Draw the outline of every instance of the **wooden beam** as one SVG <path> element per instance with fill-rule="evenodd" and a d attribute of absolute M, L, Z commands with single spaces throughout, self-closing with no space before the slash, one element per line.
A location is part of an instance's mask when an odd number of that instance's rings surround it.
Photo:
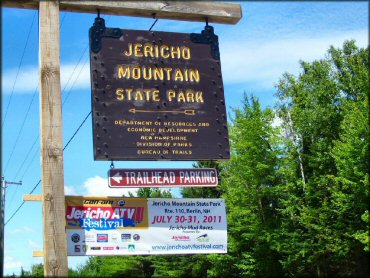
<path fill-rule="evenodd" d="M 60 0 L 60 11 L 87 13 L 92 13 L 96 14 L 99 8 L 101 14 L 105 14 L 125 16 L 131 16 L 152 18 L 154 13 L 156 18 L 165 19 L 204 22 L 207 17 L 209 22 L 227 24 L 237 24 L 242 17 L 242 12 L 240 4 L 205 1 L 74 1 Z M 1 5 L 4 7 L 33 9 L 38 9 L 39 0 L 2 0 Z"/>
<path fill-rule="evenodd" d="M 33 253 L 33 257 L 43 257 L 44 255 L 44 251 L 40 250 L 34 250 Z"/>
<path fill-rule="evenodd" d="M 61 90 L 60 69 L 60 16 L 58 0 L 51 0 L 47 1 L 40 1 L 39 6 L 39 50 L 40 72 L 40 128 L 42 179 L 43 211 L 44 243 L 44 277 L 68 277 L 67 241 L 65 229 L 66 225 L 65 218 L 64 176 L 63 161 L 62 120 Z"/>
<path fill-rule="evenodd" d="M 26 201 L 42 201 L 42 195 L 32 194 L 26 194 L 24 195 L 23 196 L 23 200 Z"/>

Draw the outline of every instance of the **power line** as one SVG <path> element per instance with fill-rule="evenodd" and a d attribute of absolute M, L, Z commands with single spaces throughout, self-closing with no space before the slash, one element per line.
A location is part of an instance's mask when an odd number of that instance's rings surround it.
<path fill-rule="evenodd" d="M 70 143 L 81 128 L 86 121 L 89 116 L 91 115 L 92 111 L 90 111 L 80 125 L 69 140 L 63 149 L 63 151 L 65 150 Z"/>
<path fill-rule="evenodd" d="M 86 65 L 86 63 L 88 60 L 88 56 L 87 56 L 84 62 L 84 63 L 80 69 L 80 70 L 76 79 L 75 79 L 73 84 L 72 85 L 71 89 L 67 92 L 66 96 L 63 101 L 62 103 L 62 107 L 63 106 L 69 97 L 72 90 L 72 89 L 76 83 L 76 82 L 78 79 L 78 78 L 82 72 L 82 71 Z M 85 51 L 87 49 L 86 47 Z M 82 59 L 82 56 L 81 57 Z"/>
<path fill-rule="evenodd" d="M 36 148 L 32 157 L 29 163 L 23 173 L 20 179 L 23 180 L 23 179 L 25 175 L 28 171 L 30 167 L 32 164 L 32 163 L 39 151 L 39 150 L 40 149 Z M 37 141 L 39 138 L 38 136 Z"/>
<path fill-rule="evenodd" d="M 26 156 L 17 172 L 16 176 L 18 175 L 28 157 L 29 156 L 32 149 L 39 138 L 39 136 L 37 136 L 34 142 L 31 146 Z M 62 91 L 62 95 L 63 94 L 71 79 L 82 58 L 85 53 L 87 48 L 85 48 L 85 49 L 73 71 L 70 76 L 67 82 Z M 66 14 L 64 14 L 61 21 L 60 28 L 61 29 L 63 25 L 64 21 L 66 17 Z M 33 98 L 32 98 L 30 106 L 31 106 L 34 97 L 38 90 L 39 84 L 38 84 L 35 90 Z M 73 84 L 71 88 L 73 88 L 74 85 Z M 24 176 L 26 171 L 25 171 L 23 175 Z M 25 119 L 27 116 L 26 114 Z M 108 20 L 109 22 L 109 19 Z"/>
<path fill-rule="evenodd" d="M 91 115 L 92 111 L 90 111 L 86 116 L 82 122 L 74 133 L 69 140 L 63 149 L 63 151 L 67 148 L 70 143 L 75 137 L 78 132 L 82 127 L 90 115 Z M 20 205 L 10 217 L 10 218 L 6 221 L 4 226 L 14 217 L 23 205 L 24 205 L 25 201 L 23 201 Z M 41 182 L 41 178 L 36 185 L 33 188 L 29 194 L 32 194 L 37 187 Z"/>
<path fill-rule="evenodd" d="M 24 200 L 21 204 L 11 216 L 5 223 L 4 225 L 5 227 L 7 223 L 13 218 L 23 205 L 24 205 L 25 201 Z M 36 185 L 34 187 L 29 194 L 32 194 L 37 187 L 41 182 L 41 178 Z"/>
<path fill-rule="evenodd" d="M 31 108 L 31 106 L 33 102 L 37 92 L 38 88 L 38 85 L 32 97 L 31 101 L 29 105 L 22 123 L 20 128 L 17 134 L 17 136 L 14 144 L 12 150 L 5 167 L 4 173 L 4 175 L 9 165 L 10 161 L 12 158 L 18 142 L 21 134 L 23 130 L 23 128 L 27 119 L 27 117 Z"/>
<path fill-rule="evenodd" d="M 3 128 L 6 120 L 10 105 L 18 78 L 21 66 L 22 66 L 23 61 L 25 53 L 33 27 L 35 20 L 37 12 L 37 10 L 34 14 L 28 33 L 25 45 L 22 54 L 18 68 L 15 79 L 13 85 L 10 97 L 7 105 L 6 110 L 2 124 L 2 128 Z M 13 147 L 5 168 L 4 173 L 5 173 L 9 165 L 11 158 L 12 158 L 22 131 L 33 101 L 36 93 L 37 87 L 30 102 L 27 111 L 22 123 L 20 130 L 19 130 Z M 13 192 L 10 204 L 11 205 L 18 188 L 17 186 L 14 192 Z"/>
<path fill-rule="evenodd" d="M 40 137 L 37 137 L 32 146 L 27 154 L 25 159 L 22 163 L 21 167 L 18 169 L 16 177 L 17 175 L 18 177 L 18 173 L 23 166 L 26 160 L 29 156 L 33 148 L 37 142 L 39 138 Z M 38 152 L 38 149 L 36 149 L 33 156 L 32 157 L 30 162 L 26 168 L 20 180 L 23 180 L 23 178 L 26 172 L 27 172 L 31 165 L 33 161 L 33 160 Z M 18 187 L 17 186 L 13 193 L 10 200 L 8 207 L 12 207 L 11 206 L 14 200 L 15 196 L 17 192 Z"/>
<path fill-rule="evenodd" d="M 33 103 L 39 87 L 39 83 L 35 89 L 32 97 L 20 128 L 17 135 L 14 145 L 9 158 L 6 164 L 6 166 L 4 172 L 5 173 L 9 165 L 12 158 L 18 142 L 21 135 L 30 110 Z M 37 140 L 35 140 L 18 170 L 17 170 L 14 180 L 18 176 L 18 172 L 19 173 L 30 154 L 32 149 L 36 143 L 39 137 L 38 135 L 36 139 Z M 9 208 L 13 202 L 14 199 L 18 189 L 18 187 L 17 186 L 15 190 L 13 193 L 8 206 Z M 64 14 L 61 21 L 60 28 L 61 29 L 66 16 L 66 14 Z M 24 176 L 31 164 L 31 162 L 26 169 L 22 177 Z M 31 29 L 32 29 L 33 23 L 32 21 Z M 34 20 L 35 18 L 36 12 L 33 19 Z M 35 156 L 37 152 L 36 152 L 33 157 Z M 23 55 L 22 57 L 21 61 L 23 59 Z M 14 90 L 14 85 L 13 88 Z M 31 161 L 32 162 L 33 158 Z"/>
<path fill-rule="evenodd" d="M 5 111 L 4 119 L 2 123 L 2 130 L 7 117 L 7 116 L 9 108 L 14 92 L 15 86 L 17 82 L 21 66 L 23 62 L 24 55 L 28 44 L 29 39 L 36 16 L 37 12 L 35 12 L 33 17 L 31 25 L 29 30 L 28 33 L 26 41 L 22 54 L 21 58 L 16 75 L 13 85 L 9 100 Z"/>
<path fill-rule="evenodd" d="M 31 152 L 32 149 L 36 143 L 39 138 L 39 136 L 37 136 L 34 142 L 28 152 L 25 159 L 23 161 L 20 168 L 18 169 L 17 174 L 17 176 L 19 172 Z M 67 94 L 67 98 L 65 98 L 64 102 L 63 100 L 62 107 L 63 105 L 67 99 L 70 93 L 70 92 L 74 86 L 79 77 L 80 73 L 81 75 L 82 67 L 75 81 L 70 89 Z M 75 70 L 78 66 L 78 64 L 75 66 L 75 67 L 62 91 L 62 95 L 65 90 L 67 86 L 70 81 L 73 74 L 74 74 Z M 36 152 L 28 165 L 28 166 L 24 172 L 23 171 L 22 179 L 30 166 L 36 154 Z M 80 58 L 78 63 L 79 63 L 80 63 L 81 59 L 83 56 L 83 54 Z M 86 60 L 85 63 L 83 66 L 84 67 L 86 63 Z"/>
<path fill-rule="evenodd" d="M 62 28 L 64 20 L 66 16 L 66 14 L 65 12 L 60 23 L 60 30 Z"/>
<path fill-rule="evenodd" d="M 62 91 L 62 95 L 63 94 L 72 78 L 72 77 L 81 61 L 88 47 L 88 45 L 83 51 L 81 55 L 68 80 Z M 72 90 L 82 71 L 82 70 L 85 66 L 87 61 L 88 61 L 88 57 L 87 57 L 76 78 L 70 89 L 67 93 L 66 97 L 63 102 L 62 105 L 63 106 L 68 98 Z M 33 147 L 36 143 L 39 138 L 39 136 L 38 135 L 27 154 L 25 159 L 22 163 L 22 164 L 17 173 L 17 175 L 23 165 L 31 152 L 31 151 Z M 29 164 L 26 171 L 25 170 L 23 174 L 22 177 L 23 178 L 30 165 L 31 164 Z M 65 17 L 65 14 L 62 20 L 61 26 L 61 28 Z M 108 23 L 111 17 L 110 15 L 107 20 L 107 24 Z M 33 157 L 34 158 L 36 152 Z M 30 160 L 33 161 L 33 159 Z M 89 115 L 88 113 L 88 115 L 87 118 Z"/>
<path fill-rule="evenodd" d="M 92 111 L 90 111 L 86 116 L 80 125 L 68 141 L 63 150 L 64 151 L 77 134 L 78 132 L 82 127 L 90 115 L 91 115 Z M 86 63 L 86 59 L 85 62 L 80 71 L 72 86 L 67 94 L 67 96 L 62 104 L 63 105 L 67 99 L 76 82 L 76 81 L 79 77 L 82 71 L 82 69 L 85 65 Z M 6 222 L 4 226 L 14 217 L 23 205 L 24 205 L 25 201 L 22 201 L 22 202 L 19 206 L 11 216 Z M 36 185 L 34 187 L 29 194 L 32 194 L 37 187 L 41 182 L 41 178 Z M 85 48 L 80 58 L 78 63 L 80 62 L 87 48 Z M 71 75 L 72 76 L 74 73 L 78 65 L 77 65 L 73 71 Z M 32 162 L 37 152 L 36 152 L 31 160 L 31 162 Z M 70 77 L 66 85 L 68 84 L 71 79 L 72 78 Z M 108 23 L 110 19 L 110 15 L 107 21 Z M 35 143 L 31 146 L 31 150 L 32 148 Z M 64 89 L 67 87 L 65 85 Z M 27 167 L 27 171 L 28 169 L 30 167 Z M 22 177 L 23 178 L 25 172 Z"/>
<path fill-rule="evenodd" d="M 153 14 L 153 19 L 155 19 L 155 20 L 151 26 L 148 31 L 151 31 L 153 27 L 154 27 L 158 20 L 159 19 L 155 17 L 155 14 Z"/>
<path fill-rule="evenodd" d="M 88 56 L 87 56 L 82 67 L 81 67 L 76 79 L 74 81 L 70 89 L 66 94 L 66 96 L 63 101 L 62 104 L 63 106 L 67 100 L 68 99 L 73 88 L 80 75 L 88 60 Z M 88 44 L 83 51 L 78 61 L 78 62 L 74 68 L 67 82 L 62 91 L 62 95 L 64 91 L 72 78 L 73 75 L 78 66 L 79 65 L 89 46 Z M 110 22 L 111 17 L 110 15 L 106 21 L 108 25 L 109 20 Z"/>
<path fill-rule="evenodd" d="M 16 178 L 23 167 L 26 161 L 31 153 L 31 152 L 33 148 L 37 142 L 39 138 L 39 136 L 37 136 L 34 141 L 25 157 L 25 158 L 21 164 L 17 171 L 14 179 L 16 179 Z"/>
<path fill-rule="evenodd" d="M 84 64 L 81 68 L 81 69 L 76 78 L 70 89 L 67 93 L 67 97 L 64 100 L 62 104 L 62 106 L 63 106 L 70 94 L 70 93 L 79 77 L 86 63 L 87 59 L 86 59 Z M 83 56 L 82 54 L 81 56 L 78 63 L 75 67 L 66 84 L 63 89 L 62 93 L 63 95 L 63 93 L 71 79 L 72 75 L 74 74 L 75 70 L 80 62 Z M 22 165 L 23 167 L 23 165 L 28 157 L 33 147 L 36 143 L 39 138 L 39 136 L 38 135 L 31 147 L 26 156 L 26 157 L 22 163 L 21 167 Z M 37 152 L 36 152 L 28 165 L 28 166 L 24 172 L 23 173 L 22 178 L 23 178 L 31 164 L 31 163 L 35 157 L 35 156 Z M 21 168 L 20 167 L 17 173 L 17 175 Z M 85 50 L 83 53 L 84 54 Z"/>
<path fill-rule="evenodd" d="M 14 144 L 10 155 L 5 168 L 4 173 L 5 173 L 13 156 L 15 150 L 21 134 L 22 134 L 23 129 L 28 115 L 32 105 L 35 97 L 38 91 L 39 85 L 40 84 L 38 84 L 35 89 L 32 97 L 25 115 L 23 119 L 23 121 L 19 130 Z M 61 21 L 60 28 L 61 29 L 63 25 L 64 20 L 66 16 L 66 14 L 64 14 Z M 14 92 L 15 84 L 17 80 L 18 75 L 20 68 L 18 68 L 18 72 L 13 86 L 13 90 L 12 94 Z M 31 31 L 34 21 L 36 13 L 35 13 L 32 24 L 30 30 Z M 29 32 L 26 45 L 27 46 L 29 36 L 30 32 Z M 22 61 L 23 60 L 24 52 L 23 53 L 21 60 Z M 31 148 L 32 149 L 34 143 Z M 28 154 L 30 152 L 29 150 Z M 22 165 L 24 164 L 23 162 Z"/>
<path fill-rule="evenodd" d="M 66 84 L 62 90 L 62 94 L 64 92 L 69 83 L 72 78 L 72 77 L 81 61 L 81 60 L 83 57 L 88 47 L 87 45 L 84 50 L 78 61 L 73 70 Z"/>

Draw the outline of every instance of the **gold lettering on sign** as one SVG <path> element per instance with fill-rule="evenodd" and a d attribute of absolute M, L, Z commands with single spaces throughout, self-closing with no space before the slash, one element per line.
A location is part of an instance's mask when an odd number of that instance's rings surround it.
<path fill-rule="evenodd" d="M 146 80 L 152 80 L 152 70 L 148 70 L 145 66 L 143 69 L 143 78 Z"/>
<path fill-rule="evenodd" d="M 120 65 L 119 64 L 117 72 L 118 76 L 119 79 L 124 78 L 129 79 L 130 77 L 130 68 L 128 67 L 124 67 Z"/>
<path fill-rule="evenodd" d="M 201 91 L 195 91 L 191 89 L 186 89 L 188 90 L 180 90 L 177 92 L 173 90 L 168 90 L 167 93 L 167 97 L 168 101 L 173 102 L 171 101 L 184 102 L 189 102 L 204 103 L 203 94 L 203 92 Z"/>
<path fill-rule="evenodd" d="M 143 57 L 143 55 L 141 51 L 142 45 L 143 44 L 137 43 L 136 42 L 134 49 L 134 55 L 137 57 Z"/>
<path fill-rule="evenodd" d="M 168 53 L 169 47 L 167 45 L 163 45 L 160 47 L 160 51 L 161 57 L 166 58 L 166 59 L 169 58 L 170 54 Z"/>
<path fill-rule="evenodd" d="M 162 68 L 162 67 L 147 66 L 129 65 L 118 65 L 116 70 L 118 79 L 132 79 L 136 80 L 140 79 L 151 80 L 158 80 L 162 81 L 164 80 L 171 81 L 199 83 L 200 81 L 200 74 L 198 69 L 185 69 L 166 67 Z"/>
<path fill-rule="evenodd" d="M 134 90 L 131 88 L 127 88 L 125 89 L 121 88 L 117 88 L 116 91 L 116 99 L 120 101 L 128 100 L 131 101 L 131 100 L 138 101 L 152 101 L 156 102 L 160 101 L 159 92 L 159 90 L 153 89 L 144 89 L 138 88 Z"/>
<path fill-rule="evenodd" d="M 122 52 L 123 55 L 128 57 L 132 56 L 137 57 L 145 57 L 170 59 L 176 59 L 181 60 L 179 59 L 189 60 L 191 57 L 191 52 L 189 47 L 183 46 L 174 46 L 162 45 L 160 46 L 147 43 L 143 45 L 140 43 L 128 43 L 127 49 Z"/>
<path fill-rule="evenodd" d="M 163 68 L 154 68 L 154 71 L 153 76 L 154 80 L 163 80 L 164 77 Z"/>

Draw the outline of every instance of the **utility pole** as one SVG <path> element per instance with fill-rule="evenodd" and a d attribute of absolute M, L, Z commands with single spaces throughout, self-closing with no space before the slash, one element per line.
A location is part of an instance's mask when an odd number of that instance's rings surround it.
<path fill-rule="evenodd" d="M 4 218 L 5 212 L 4 214 L 5 206 L 5 178 L 3 177 L 1 178 L 0 199 L 1 212 L 0 234 L 1 235 L 0 242 L 0 253 L 1 251 L 0 258 L 0 277 L 4 277 Z"/>
<path fill-rule="evenodd" d="M 4 231 L 5 211 L 5 206 L 6 188 L 8 184 L 18 185 L 22 185 L 22 181 L 16 182 L 6 181 L 4 177 L 5 176 L 2 176 L 1 181 L 0 203 L 1 209 L 0 230 L 0 236 L 1 234 L 0 241 L 0 277 L 4 277 L 4 238 L 5 234 Z"/>

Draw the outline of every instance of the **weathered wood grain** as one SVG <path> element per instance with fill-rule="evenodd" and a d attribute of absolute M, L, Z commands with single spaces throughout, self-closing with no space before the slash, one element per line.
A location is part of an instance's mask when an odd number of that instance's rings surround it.
<path fill-rule="evenodd" d="M 241 7 L 239 4 L 207 1 L 70 1 L 60 0 L 60 11 L 64 11 L 86 13 L 97 13 L 98 8 L 101 14 L 106 14 L 126 16 L 132 16 L 152 18 L 154 13 L 157 18 L 176 20 L 192 21 L 205 22 L 206 17 L 210 23 L 236 24 L 241 19 L 242 15 Z M 38 9 L 39 0 L 4 0 L 1 2 L 3 7 L 34 9 Z"/>
<path fill-rule="evenodd" d="M 41 149 L 42 179 L 43 211 L 44 241 L 44 275 L 47 276 L 67 277 L 68 273 L 67 246 L 67 241 L 65 229 L 65 207 L 64 184 L 63 153 L 62 130 L 62 116 L 61 93 L 60 68 L 60 40 L 59 25 L 60 23 L 58 1 L 41 1 L 39 8 L 39 24 L 40 86 L 40 127 Z"/>

